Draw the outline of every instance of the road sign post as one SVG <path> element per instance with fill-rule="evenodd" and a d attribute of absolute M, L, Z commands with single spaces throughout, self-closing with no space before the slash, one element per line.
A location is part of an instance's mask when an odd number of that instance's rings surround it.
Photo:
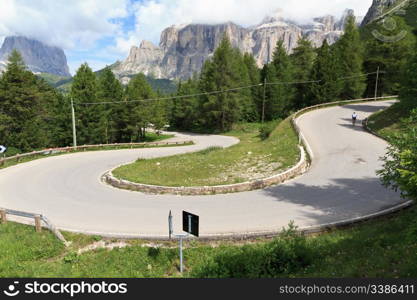
<path fill-rule="evenodd" d="M 170 241 L 173 233 L 173 229 L 172 216 L 171 210 L 170 210 L 168 218 L 169 232 L 169 237 Z"/>
<path fill-rule="evenodd" d="M 199 216 L 183 211 L 182 215 L 183 219 L 183 231 L 187 232 L 188 233 L 178 234 L 174 234 L 175 237 L 179 238 L 179 246 L 180 266 L 180 272 L 183 273 L 184 266 L 183 257 L 183 239 L 187 237 L 191 234 L 197 237 L 199 236 Z M 173 233 L 172 214 L 170 210 L 168 218 L 169 230 L 169 237 L 171 240 L 171 236 Z"/>

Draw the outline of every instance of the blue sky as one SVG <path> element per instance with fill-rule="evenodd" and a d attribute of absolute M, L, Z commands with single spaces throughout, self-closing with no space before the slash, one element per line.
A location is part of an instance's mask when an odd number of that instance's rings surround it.
<path fill-rule="evenodd" d="M 60 0 L 0 0 L 0 43 L 6 35 L 22 35 L 40 40 L 50 45 L 61 47 L 66 53 L 71 72 L 74 73 L 81 63 L 87 62 L 95 71 L 118 60 L 125 60 L 131 46 L 138 45 L 144 38 L 158 44 L 161 31 L 168 26 L 175 24 L 201 23 L 216 24 L 231 21 L 244 26 L 258 25 L 266 15 L 278 13 L 284 17 L 303 23 L 311 22 L 311 18 L 328 14 L 340 16 L 346 8 L 354 9 L 359 16 L 365 15 L 373 0 L 213 0 Z"/>

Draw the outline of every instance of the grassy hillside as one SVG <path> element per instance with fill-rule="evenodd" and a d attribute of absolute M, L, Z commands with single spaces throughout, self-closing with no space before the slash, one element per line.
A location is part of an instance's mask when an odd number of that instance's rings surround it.
<path fill-rule="evenodd" d="M 339 277 L 358 278 L 417 278 L 417 208 L 413 207 L 396 215 L 368 222 L 345 229 L 336 230 L 313 237 L 300 236 L 290 230 L 273 240 L 260 240 L 236 243 L 228 242 L 221 242 L 205 244 L 197 241 L 185 242 L 184 256 L 186 269 L 183 277 L 233 277 L 256 278 L 263 277 L 308 277 L 331 278 Z M 73 243 L 66 249 L 53 235 L 46 231 L 41 234 L 35 233 L 33 227 L 9 223 L 0 227 L 0 277 L 180 277 L 177 243 L 167 242 L 156 244 L 134 241 L 103 240 L 104 244 L 117 244 L 123 248 L 105 249 L 95 249 L 78 254 L 80 249 L 98 242 L 101 237 L 79 235 L 64 233 L 65 238 Z"/>
<path fill-rule="evenodd" d="M 397 103 L 387 109 L 370 116 L 368 126 L 375 132 L 381 135 L 389 140 L 394 137 L 394 135 L 402 132 L 405 128 L 402 121 L 404 118 L 408 118 L 412 109 L 417 108 L 414 106 L 406 105 L 403 103 Z"/>

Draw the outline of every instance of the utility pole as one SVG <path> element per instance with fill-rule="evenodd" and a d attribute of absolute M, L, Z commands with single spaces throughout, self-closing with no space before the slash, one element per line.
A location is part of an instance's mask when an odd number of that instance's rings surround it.
<path fill-rule="evenodd" d="M 73 147 L 77 148 L 77 141 L 76 130 L 75 117 L 75 113 L 73 99 L 71 96 L 71 106 L 72 118 L 72 122 L 73 138 Z"/>
<path fill-rule="evenodd" d="M 262 124 L 264 123 L 265 119 L 265 111 L 266 95 L 266 86 L 267 80 L 265 76 L 263 87 L 264 86 L 263 100 L 262 109 Z"/>
<path fill-rule="evenodd" d="M 379 75 L 380 67 L 378 65 L 376 78 L 375 89 L 375 99 L 376 101 L 378 95 L 378 91 Z"/>

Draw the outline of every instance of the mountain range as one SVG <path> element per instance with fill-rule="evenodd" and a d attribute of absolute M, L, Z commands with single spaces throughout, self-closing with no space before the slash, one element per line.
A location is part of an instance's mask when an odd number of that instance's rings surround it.
<path fill-rule="evenodd" d="M 196 24 L 173 25 L 165 29 L 161 34 L 160 41 L 158 46 L 148 41 L 142 41 L 139 46 L 132 46 L 128 57 L 111 65 L 112 70 L 123 83 L 127 83 L 135 74 L 142 73 L 156 79 L 185 79 L 200 71 L 205 60 L 211 57 L 223 36 L 227 34 L 233 46 L 244 52 L 253 54 L 259 67 L 271 61 L 277 41 L 281 39 L 290 54 L 297 45 L 299 39 L 303 37 L 309 39 L 315 47 L 319 47 L 325 39 L 331 44 L 338 40 L 342 34 L 346 18 L 354 13 L 352 10 L 346 10 L 342 17 L 338 20 L 331 15 L 315 18 L 307 24 L 299 24 L 286 18 L 278 13 L 267 17 L 259 25 L 246 28 L 230 22 L 216 25 Z M 60 48 L 47 45 L 39 41 L 24 36 L 10 36 L 5 39 L 0 50 L 0 72 L 4 69 L 8 57 L 13 49 L 18 49 L 29 69 L 35 73 L 45 73 L 58 76 L 60 81 L 64 77 L 70 77 L 69 69 L 64 51 Z M 373 4 L 364 18 L 357 18 L 358 24 L 362 21 L 363 27 L 391 8 L 408 0 L 373 0 Z"/>
<path fill-rule="evenodd" d="M 159 47 L 148 41 L 142 41 L 139 47 L 132 46 L 128 57 L 123 61 L 112 66 L 113 71 L 125 84 L 129 79 L 130 75 L 140 73 L 151 75 L 156 78 L 183 79 L 190 78 L 194 73 L 199 72 L 205 60 L 211 56 L 225 34 L 230 38 L 232 45 L 244 53 L 249 53 L 254 56 L 259 67 L 261 67 L 272 60 L 274 50 L 278 41 L 282 40 L 287 51 L 291 53 L 301 38 L 307 38 L 316 47 L 320 47 L 325 39 L 331 44 L 337 41 L 343 33 L 343 29 L 347 17 L 354 14 L 353 10 L 346 10 L 341 19 L 337 20 L 332 16 L 328 15 L 323 17 L 314 18 L 312 23 L 301 25 L 289 20 L 278 14 L 266 17 L 259 25 L 246 28 L 230 22 L 216 25 L 196 24 L 174 25 L 165 29 L 161 35 Z"/>

